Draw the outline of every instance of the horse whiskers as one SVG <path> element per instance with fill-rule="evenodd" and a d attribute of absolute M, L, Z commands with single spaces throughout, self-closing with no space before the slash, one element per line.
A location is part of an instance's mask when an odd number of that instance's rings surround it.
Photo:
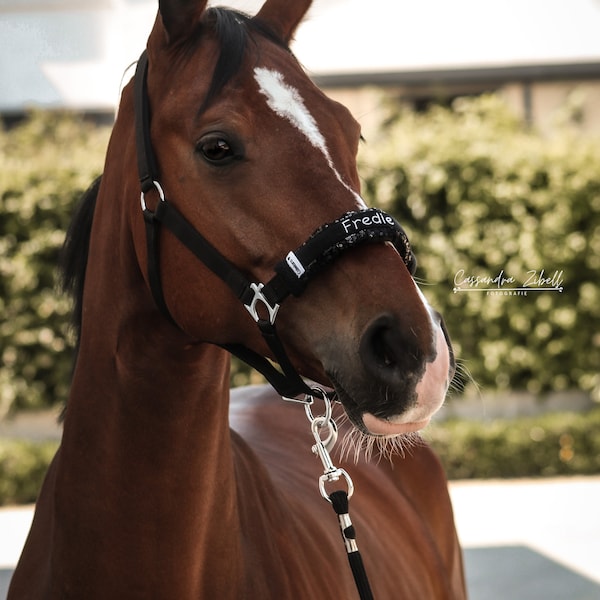
<path fill-rule="evenodd" d="M 451 381 L 449 387 L 449 392 L 462 393 L 467 384 L 471 383 L 474 387 L 478 395 L 480 395 L 480 388 L 477 382 L 470 372 L 465 362 L 460 359 L 456 359 L 456 371 L 455 376 Z"/>
<path fill-rule="evenodd" d="M 366 434 L 353 427 L 344 435 L 340 445 L 339 452 L 340 460 L 353 460 L 356 465 L 363 454 L 365 462 L 370 462 L 376 455 L 378 463 L 381 459 L 386 459 L 391 463 L 395 455 L 399 455 L 403 458 L 416 446 L 423 445 L 423 440 L 418 432 L 387 438 L 374 436 Z M 342 423 L 349 419 L 345 414 L 339 418 Z"/>
<path fill-rule="evenodd" d="M 420 286 L 427 286 L 436 285 L 432 282 L 428 282 L 427 280 L 420 277 L 413 276 L 413 281 Z"/>

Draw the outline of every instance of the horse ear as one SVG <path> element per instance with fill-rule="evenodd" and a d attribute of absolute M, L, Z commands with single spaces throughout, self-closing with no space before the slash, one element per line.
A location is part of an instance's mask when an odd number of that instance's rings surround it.
<path fill-rule="evenodd" d="M 196 24 L 200 16 L 206 7 L 208 0 L 159 0 L 159 10 L 167 36 L 169 44 L 187 35 Z"/>
<path fill-rule="evenodd" d="M 302 20 L 312 3 L 312 0 L 267 0 L 255 18 L 268 24 L 287 43 L 289 43 L 296 29 Z"/>

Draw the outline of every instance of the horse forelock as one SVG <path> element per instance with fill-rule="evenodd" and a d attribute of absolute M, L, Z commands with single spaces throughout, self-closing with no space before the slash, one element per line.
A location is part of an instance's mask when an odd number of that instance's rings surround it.
<path fill-rule="evenodd" d="M 201 41 L 207 36 L 214 36 L 219 48 L 219 52 L 208 91 L 198 113 L 201 114 L 219 95 L 227 84 L 237 75 L 241 68 L 251 42 L 257 47 L 256 36 L 266 39 L 291 53 L 285 41 L 278 36 L 267 24 L 242 12 L 220 7 L 214 7 L 207 10 L 191 35 L 177 45 L 175 49 L 176 60 L 188 60 L 197 49 Z"/>

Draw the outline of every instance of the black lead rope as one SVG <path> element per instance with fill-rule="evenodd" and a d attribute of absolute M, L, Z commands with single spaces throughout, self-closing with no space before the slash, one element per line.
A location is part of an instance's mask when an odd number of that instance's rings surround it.
<path fill-rule="evenodd" d="M 361 600 L 372 600 L 374 599 L 370 585 L 361 556 L 356 543 L 356 533 L 349 516 L 349 503 L 347 491 L 339 490 L 330 494 L 329 497 L 333 508 L 338 517 L 340 528 L 347 553 L 348 559 L 359 595 Z"/>
<path fill-rule="evenodd" d="M 313 392 L 319 392 L 325 409 L 323 414 L 313 415 L 312 402 L 305 404 L 305 411 L 310 424 L 315 443 L 312 447 L 312 451 L 320 458 L 323 466 L 323 474 L 319 478 L 319 489 L 321 496 L 331 504 L 337 516 L 351 571 L 361 600 L 373 600 L 373 596 L 356 539 L 356 533 L 349 514 L 349 501 L 354 493 L 354 485 L 350 476 L 345 469 L 337 467 L 333 464 L 330 453 L 338 439 L 338 431 L 336 423 L 333 417 L 331 400 L 325 391 L 314 386 Z M 334 484 L 337 488 L 345 484 L 348 491 L 340 489 L 328 494 L 327 487 Z"/>

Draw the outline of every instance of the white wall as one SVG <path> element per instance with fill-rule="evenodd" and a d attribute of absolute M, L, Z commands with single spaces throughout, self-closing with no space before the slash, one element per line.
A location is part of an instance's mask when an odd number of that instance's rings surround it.
<path fill-rule="evenodd" d="M 294 50 L 309 72 L 315 74 L 348 72 L 403 71 L 414 69 L 553 62 L 600 61 L 600 0 L 429 0 L 315 0 L 309 16 L 298 32 Z M 121 80 L 127 66 L 137 59 L 144 46 L 157 10 L 157 0 L 0 0 L 0 112 L 19 111 L 31 104 L 47 107 L 69 107 L 86 110 L 110 110 L 118 103 Z M 211 0 L 210 4 L 227 5 L 253 13 L 262 5 L 262 0 Z"/>
<path fill-rule="evenodd" d="M 143 49 L 156 12 L 156 3 L 150 0 L 59 1 L 5 0 L 0 3 L 0 37 L 2 48 L 0 55 L 0 112 L 20 111 L 28 106 L 55 107 L 68 107 L 86 110 L 112 110 L 118 102 L 121 79 L 128 65 L 135 61 Z"/>

